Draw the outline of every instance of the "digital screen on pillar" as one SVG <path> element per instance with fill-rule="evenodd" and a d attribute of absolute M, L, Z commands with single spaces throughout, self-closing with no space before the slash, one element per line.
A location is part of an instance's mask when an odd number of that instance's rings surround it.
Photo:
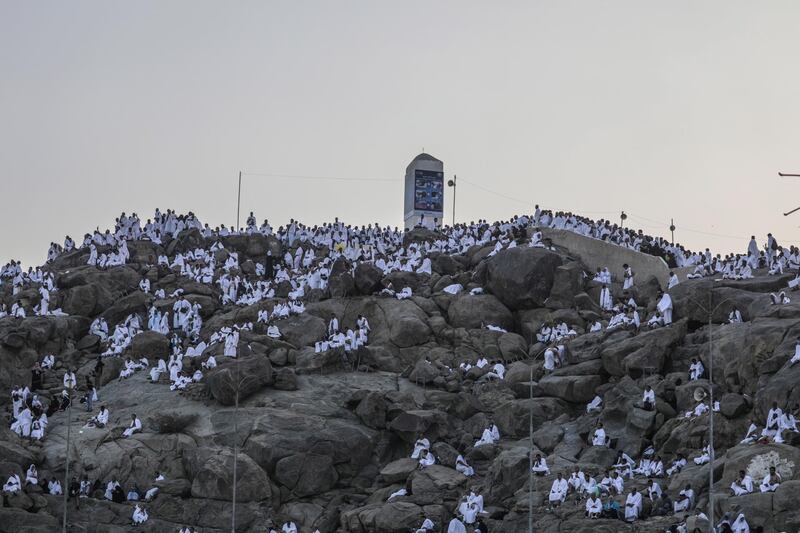
<path fill-rule="evenodd" d="M 443 212 L 444 187 L 443 178 L 443 172 L 420 170 L 415 170 L 414 210 Z"/>

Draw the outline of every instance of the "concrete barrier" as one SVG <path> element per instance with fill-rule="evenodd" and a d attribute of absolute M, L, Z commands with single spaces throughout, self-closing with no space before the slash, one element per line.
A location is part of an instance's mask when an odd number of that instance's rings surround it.
<path fill-rule="evenodd" d="M 662 258 L 640 252 L 603 241 L 585 236 L 566 230 L 542 228 L 543 238 L 549 238 L 554 245 L 563 247 L 569 250 L 570 254 L 581 260 L 593 273 L 599 268 L 607 267 L 612 274 L 614 281 L 623 282 L 623 269 L 622 265 L 627 263 L 633 270 L 636 282 L 642 282 L 654 275 L 664 289 L 668 284 L 670 270 Z"/>

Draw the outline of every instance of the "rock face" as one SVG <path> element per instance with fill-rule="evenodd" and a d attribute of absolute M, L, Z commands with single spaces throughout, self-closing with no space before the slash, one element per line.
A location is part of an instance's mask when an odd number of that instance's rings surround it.
<path fill-rule="evenodd" d="M 576 254 L 557 243 L 553 249 L 532 248 L 517 234 L 517 247 L 493 253 L 494 243 L 476 245 L 462 254 L 431 253 L 432 274 L 396 270 L 387 275 L 372 263 L 353 263 L 323 247 L 315 247 L 315 257 L 330 267 L 327 287 L 306 290 L 305 312 L 276 320 L 282 339 L 268 337 L 257 313 L 282 302 L 295 287 L 283 280 L 276 288 L 276 296 L 248 306 L 222 302 L 219 285 L 199 283 L 155 262 L 159 255 L 211 246 L 198 230 L 188 230 L 161 246 L 149 241 L 131 241 L 131 263 L 102 270 L 86 266 L 86 251 L 69 252 L 45 266 L 57 280 L 52 302 L 69 316 L 0 318 L 0 388 L 30 384 L 30 368 L 46 354 L 56 355 L 55 369 L 45 371 L 37 394 L 45 402 L 62 391 L 64 370 L 74 367 L 79 381 L 77 399 L 106 344 L 88 331 L 93 318 L 104 317 L 112 328 L 136 313 L 144 324 L 149 306 L 171 311 L 174 298 L 155 299 L 155 289 L 182 290 L 188 301 L 201 305 L 203 341 L 224 327 L 254 323 L 241 331 L 237 358 L 224 357 L 222 343 L 210 344 L 201 355 L 183 357 L 184 374 L 201 369 L 204 376 L 181 391 L 170 390 L 166 374 L 153 384 L 146 370 L 119 380 L 124 358 L 167 359 L 173 352 L 171 337 L 150 331 L 139 333 L 120 355 L 103 359 L 105 369 L 95 378 L 101 403 L 111 412 L 108 428 L 90 428 L 84 403 L 53 413 L 43 442 L 24 441 L 8 429 L 10 417 L 0 427 L 0 480 L 37 464 L 41 479 L 62 478 L 67 454 L 71 473 L 105 483 L 116 479 L 127 489 L 159 487 L 158 497 L 144 504 L 151 516 L 141 531 L 176 531 L 187 524 L 201 531 L 229 531 L 235 484 L 237 531 L 255 533 L 292 519 L 302 532 L 393 533 L 415 531 L 427 517 L 443 532 L 462 498 L 472 490 L 483 496 L 490 531 L 526 531 L 529 494 L 533 498 L 537 531 L 663 531 L 683 521 L 683 515 L 652 517 L 648 498 L 641 521 L 589 520 L 571 493 L 565 506 L 546 513 L 553 476 L 579 468 L 599 480 L 622 451 L 638 460 L 650 445 L 667 465 L 680 453 L 690 458 L 682 472 L 658 481 L 673 499 L 688 482 L 696 492 L 697 505 L 707 511 L 709 473 L 714 473 L 715 514 L 744 512 L 753 530 L 796 531 L 800 526 L 796 492 L 800 486 L 800 435 L 784 431 L 784 444 L 739 444 L 753 419 L 761 428 L 773 403 L 792 412 L 800 401 L 800 365 L 789 365 L 800 333 L 800 304 L 771 306 L 768 293 L 785 286 L 792 275 L 770 276 L 760 270 L 754 279 L 738 281 L 690 280 L 672 288 L 675 322 L 667 328 L 586 332 L 593 321 L 610 319 L 597 307 L 598 284 L 587 280 L 587 249 L 613 255 L 612 244 L 591 242 Z M 63 500 L 29 484 L 20 494 L 6 496 L 0 511 L 0 531 L 58 531 Z M 279 262 L 286 243 L 260 235 L 225 236 L 215 254 L 219 275 L 226 259 L 236 251 L 240 266 L 229 271 L 248 280 L 269 251 Z M 76 531 L 130 531 L 131 505 L 106 501 L 100 492 L 67 511 Z M 359 315 L 371 323 L 367 345 L 348 352 L 341 348 L 315 353 L 314 344 L 324 338 L 332 315 L 344 330 L 355 328 Z M 544 348 L 535 336 L 547 322 L 576 329 L 577 337 L 563 341 L 565 364 L 549 373 L 543 367 Z M 730 496 L 730 483 L 742 469 L 758 482 L 774 465 L 784 480 L 776 492 Z M 698 466 L 692 461 L 709 441 L 710 415 L 685 416 L 712 392 L 721 405 L 714 417 L 715 464 Z M 638 280 L 633 290 L 643 320 L 653 311 L 660 278 L 658 273 Z M 17 293 L 0 283 L 0 303 L 38 303 L 36 288 L 26 287 Z M 410 456 L 417 439 L 428 439 L 435 464 L 424 469 Z M 552 474 L 529 479 L 530 452 L 546 457 Z M 413 230 L 404 235 L 404 246 L 442 239 L 436 232 Z M 395 289 L 411 288 L 414 296 L 403 300 L 376 294 L 390 282 Z M 496 423 L 501 437 L 498 443 L 475 446 L 488 426 Z M 696 381 L 687 381 L 690 359 L 700 359 L 708 371 Z M 127 439 L 121 435 L 134 413 L 143 421 L 142 431 Z M 610 439 L 608 447 L 588 445 L 600 422 Z M 656 392 L 655 408 L 645 410 L 641 399 L 647 384 Z M 476 470 L 468 478 L 455 469 L 459 454 Z M 726 324 L 733 304 L 744 314 L 744 323 Z M 137 288 L 144 276 L 155 288 L 148 295 Z M 219 366 L 209 371 L 200 367 L 213 353 Z M 442 290 L 456 282 L 466 289 L 455 296 Z M 603 405 L 587 414 L 586 404 L 598 395 Z M 643 489 L 645 480 L 639 475 L 624 485 Z M 615 299 L 624 297 L 619 281 L 610 284 Z M 662 267 L 660 260 L 649 255 L 640 263 Z M 498 380 L 495 363 L 503 363 L 506 377 Z M 719 307 L 708 324 L 707 304 Z M 10 397 L 3 395 L 0 402 L 10 414 Z"/>
<path fill-rule="evenodd" d="M 273 379 L 272 367 L 270 361 L 264 356 L 254 354 L 248 357 L 243 357 L 239 360 L 229 361 L 219 366 L 208 373 L 207 382 L 211 394 L 220 404 L 228 406 L 236 403 L 237 391 L 239 401 L 243 401 L 256 392 L 271 384 Z"/>
<path fill-rule="evenodd" d="M 504 305 L 513 310 L 526 309 L 543 306 L 552 289 L 557 268 L 561 266 L 563 261 L 560 255 L 544 249 L 519 247 L 501 251 L 487 261 L 488 266 L 486 274 L 486 286 Z"/>

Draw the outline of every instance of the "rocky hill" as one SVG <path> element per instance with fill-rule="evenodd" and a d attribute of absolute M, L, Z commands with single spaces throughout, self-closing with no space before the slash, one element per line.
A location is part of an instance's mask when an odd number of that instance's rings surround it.
<path fill-rule="evenodd" d="M 696 493 L 696 506 L 708 513 L 710 468 L 714 474 L 715 516 L 745 514 L 751 528 L 762 525 L 765 531 L 796 531 L 800 525 L 800 451 L 796 434 L 784 433 L 784 443 L 740 444 L 752 419 L 761 429 L 774 402 L 791 411 L 800 401 L 800 365 L 788 365 L 800 333 L 800 298 L 786 305 L 771 305 L 769 293 L 785 287 L 795 274 L 769 276 L 761 270 L 750 280 L 684 279 L 671 290 L 675 321 L 670 327 L 589 331 L 590 324 L 610 317 L 598 307 L 601 284 L 591 281 L 590 246 L 579 254 L 562 246 L 554 233 L 552 249 L 528 247 L 523 236 L 518 246 L 490 255 L 495 245 L 476 246 L 461 254 L 431 253 L 432 275 L 397 271 L 387 275 L 370 263 L 333 262 L 327 288 L 305 292 L 305 312 L 275 321 L 282 338 L 269 337 L 261 323 L 240 332 L 237 358 L 223 357 L 223 343 L 211 344 L 202 355 L 183 364 L 193 371 L 212 354 L 220 364 L 182 391 L 171 391 L 166 373 L 154 384 L 145 370 L 119 381 L 124 358 L 169 359 L 170 338 L 154 331 L 139 333 L 121 357 L 108 357 L 97 383 L 100 400 L 112 413 L 108 428 L 84 428 L 91 415 L 80 402 L 51 416 L 44 440 L 31 442 L 11 432 L 11 397 L 1 399 L 4 423 L 0 425 L 0 476 L 21 475 L 34 463 L 41 479 L 64 478 L 66 461 L 72 473 L 102 482 L 102 489 L 68 508 L 69 532 L 176 531 L 187 525 L 202 533 L 231 531 L 234 461 L 236 465 L 236 531 L 259 533 L 292 520 L 301 533 L 406 533 L 429 519 L 444 532 L 462 497 L 472 491 L 482 496 L 490 532 L 527 531 L 530 494 L 536 532 L 662 531 L 682 522 L 708 530 L 693 510 L 654 517 L 647 497 L 641 519 L 633 524 L 611 519 L 589 520 L 573 493 L 561 507 L 548 510 L 548 495 L 555 475 L 578 468 L 600 480 L 622 450 L 637 461 L 650 445 L 668 466 L 679 453 L 690 459 L 685 469 L 658 482 L 673 499 L 689 483 Z M 106 346 L 88 330 L 93 319 L 102 315 L 111 328 L 135 313 L 146 323 L 149 307 L 171 311 L 175 298 L 154 298 L 157 288 L 169 295 L 181 288 L 188 302 L 201 304 L 203 340 L 225 327 L 257 322 L 258 312 L 285 300 L 293 287 L 282 283 L 273 297 L 248 306 L 222 305 L 218 285 L 197 283 L 158 263 L 156 257 L 213 245 L 192 229 L 163 245 L 131 240 L 129 262 L 103 270 L 86 264 L 86 248 L 64 254 L 42 268 L 56 277 L 50 308 L 61 308 L 66 315 L 0 319 L 0 389 L 30 384 L 30 368 L 46 354 L 56 355 L 55 369 L 46 370 L 41 395 L 61 394 L 64 370 L 75 368 L 79 390 Z M 5 495 L 0 514 L 0 531 L 59 532 L 64 500 L 30 484 L 18 493 Z M 221 238 L 218 265 L 236 250 L 242 274 L 251 275 L 268 250 L 281 257 L 283 243 L 273 237 L 242 235 Z M 332 315 L 351 329 L 360 314 L 370 321 L 369 342 L 344 360 L 342 350 L 314 353 Z M 550 374 L 543 369 L 544 345 L 535 338 L 543 324 L 564 322 L 579 334 L 566 343 L 565 363 Z M 158 496 L 145 504 L 150 520 L 131 527 L 132 504 L 107 501 L 102 494 L 109 480 L 118 480 L 125 490 L 159 488 Z M 777 491 L 732 497 L 729 485 L 743 469 L 759 483 L 772 464 L 784 478 Z M 663 279 L 639 275 L 632 291 L 643 319 L 654 311 Z M 712 391 L 720 410 L 714 414 L 715 461 L 702 465 L 693 464 L 709 441 L 709 413 L 686 417 Z M 14 294 L 8 284 L 0 286 L 3 303 L 33 306 L 39 296 L 34 286 Z M 428 438 L 437 464 L 423 469 L 410 456 L 417 438 Z M 506 365 L 504 380 L 488 378 L 493 365 L 462 372 L 458 365 L 483 358 Z M 529 453 L 546 456 L 551 475 L 529 476 Z M 390 282 L 394 288 L 410 287 L 414 296 L 403 300 L 377 293 Z M 475 443 L 493 422 L 501 435 L 498 443 L 475 447 Z M 611 439 L 609 447 L 588 445 L 599 421 Z M 690 359 L 699 357 L 707 370 L 702 379 L 688 382 Z M 646 384 L 656 391 L 655 410 L 643 410 L 641 400 Z M 135 412 L 144 428 L 128 439 L 121 435 Z M 468 478 L 453 468 L 460 453 L 476 473 Z M 429 232 L 406 233 L 406 243 L 437 238 Z M 600 410 L 587 414 L 586 405 L 597 395 L 603 399 Z M 743 323 L 727 324 L 734 305 L 743 313 Z M 644 489 L 647 478 L 639 476 L 624 483 Z M 615 299 L 623 296 L 621 281 L 611 283 Z M 458 295 L 442 290 L 455 283 L 465 287 Z M 149 294 L 138 288 L 143 277 L 152 282 Z M 713 359 L 713 384 L 706 378 Z M 387 499 L 401 488 L 408 494 Z"/>

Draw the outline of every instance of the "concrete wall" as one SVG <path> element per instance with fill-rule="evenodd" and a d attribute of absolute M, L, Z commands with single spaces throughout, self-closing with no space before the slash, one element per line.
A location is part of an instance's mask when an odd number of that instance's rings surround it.
<path fill-rule="evenodd" d="M 612 274 L 614 280 L 621 282 L 623 278 L 623 270 L 622 265 L 626 263 L 632 268 L 637 283 L 642 282 L 654 275 L 665 289 L 667 285 L 670 271 L 666 263 L 661 258 L 639 252 L 613 244 L 580 235 L 570 231 L 557 229 L 542 228 L 543 238 L 550 238 L 554 245 L 565 247 L 569 250 L 570 254 L 578 258 L 593 272 L 598 268 L 607 267 Z"/>

